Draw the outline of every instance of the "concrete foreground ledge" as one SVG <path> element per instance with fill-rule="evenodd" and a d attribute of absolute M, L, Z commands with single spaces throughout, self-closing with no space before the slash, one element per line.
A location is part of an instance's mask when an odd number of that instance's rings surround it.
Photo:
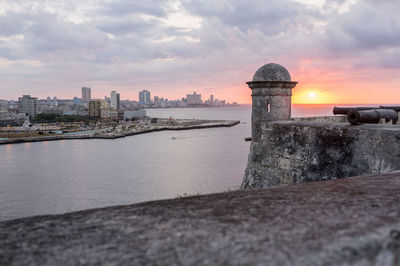
<path fill-rule="evenodd" d="M 239 191 L 113 207 L 49 216 L 26 218 L 0 223 L 0 265 L 206 265 L 400 265 L 400 173 L 385 174 L 277 187 L 252 191 Z"/>

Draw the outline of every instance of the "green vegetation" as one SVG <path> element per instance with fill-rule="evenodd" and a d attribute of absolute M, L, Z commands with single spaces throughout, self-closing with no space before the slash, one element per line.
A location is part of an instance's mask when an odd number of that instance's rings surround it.
<path fill-rule="evenodd" d="M 88 116 L 72 115 L 49 114 L 47 114 L 43 113 L 36 115 L 32 122 L 39 123 L 46 123 L 65 122 L 87 122 L 92 120 L 92 118 Z"/>

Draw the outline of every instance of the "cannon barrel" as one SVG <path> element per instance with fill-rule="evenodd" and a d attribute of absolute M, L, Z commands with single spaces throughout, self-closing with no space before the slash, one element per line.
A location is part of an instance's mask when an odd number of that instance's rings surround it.
<path fill-rule="evenodd" d="M 365 123 L 379 123 L 380 119 L 384 118 L 387 122 L 392 121 L 393 124 L 397 123 L 398 119 L 398 116 L 396 111 L 392 109 L 381 109 L 363 110 L 359 110 L 353 109 L 348 112 L 347 116 L 347 120 L 352 124 Z"/>
<path fill-rule="evenodd" d="M 360 111 L 367 110 L 380 109 L 377 107 L 337 107 L 335 106 L 333 110 L 333 113 L 334 115 L 341 114 L 347 115 L 351 110 L 355 110 Z"/>
<path fill-rule="evenodd" d="M 395 112 L 400 112 L 400 106 L 381 106 L 378 108 L 383 109 L 391 109 L 397 111 Z"/>

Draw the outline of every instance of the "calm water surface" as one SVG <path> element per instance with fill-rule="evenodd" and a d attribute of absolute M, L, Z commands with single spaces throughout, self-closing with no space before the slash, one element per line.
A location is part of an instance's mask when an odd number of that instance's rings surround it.
<path fill-rule="evenodd" d="M 242 140 L 250 135 L 251 106 L 243 107 L 219 108 L 151 109 L 147 110 L 148 115 L 154 117 L 221 119 L 242 120 L 241 124 L 231 128 L 219 128 L 179 131 L 158 132 L 113 140 L 67 140 L 7 145 L 0 145 L 0 220 L 5 220 L 33 215 L 52 214 L 105 206 L 127 204 L 160 199 L 173 198 L 179 195 L 218 192 L 239 188 L 246 165 L 250 143 Z M 293 105 L 293 116 L 331 115 L 332 105 L 309 106 Z"/>

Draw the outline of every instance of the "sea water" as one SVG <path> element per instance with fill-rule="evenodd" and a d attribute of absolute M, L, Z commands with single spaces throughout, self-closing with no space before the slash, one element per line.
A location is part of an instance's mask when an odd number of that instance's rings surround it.
<path fill-rule="evenodd" d="M 0 145 L 0 220 L 5 220 L 34 215 L 55 214 L 91 208 L 134 203 L 183 196 L 227 191 L 239 188 L 247 162 L 250 142 L 245 142 L 244 138 L 251 136 L 251 105 L 240 107 L 212 108 L 182 108 L 148 109 L 146 114 L 152 117 L 175 118 L 240 120 L 241 124 L 228 128 L 216 128 L 176 131 L 163 131 L 111 140 L 94 139 L 84 140 L 70 140 Z M 293 116 L 331 115 L 332 105 L 294 105 L 292 109 Z"/>

